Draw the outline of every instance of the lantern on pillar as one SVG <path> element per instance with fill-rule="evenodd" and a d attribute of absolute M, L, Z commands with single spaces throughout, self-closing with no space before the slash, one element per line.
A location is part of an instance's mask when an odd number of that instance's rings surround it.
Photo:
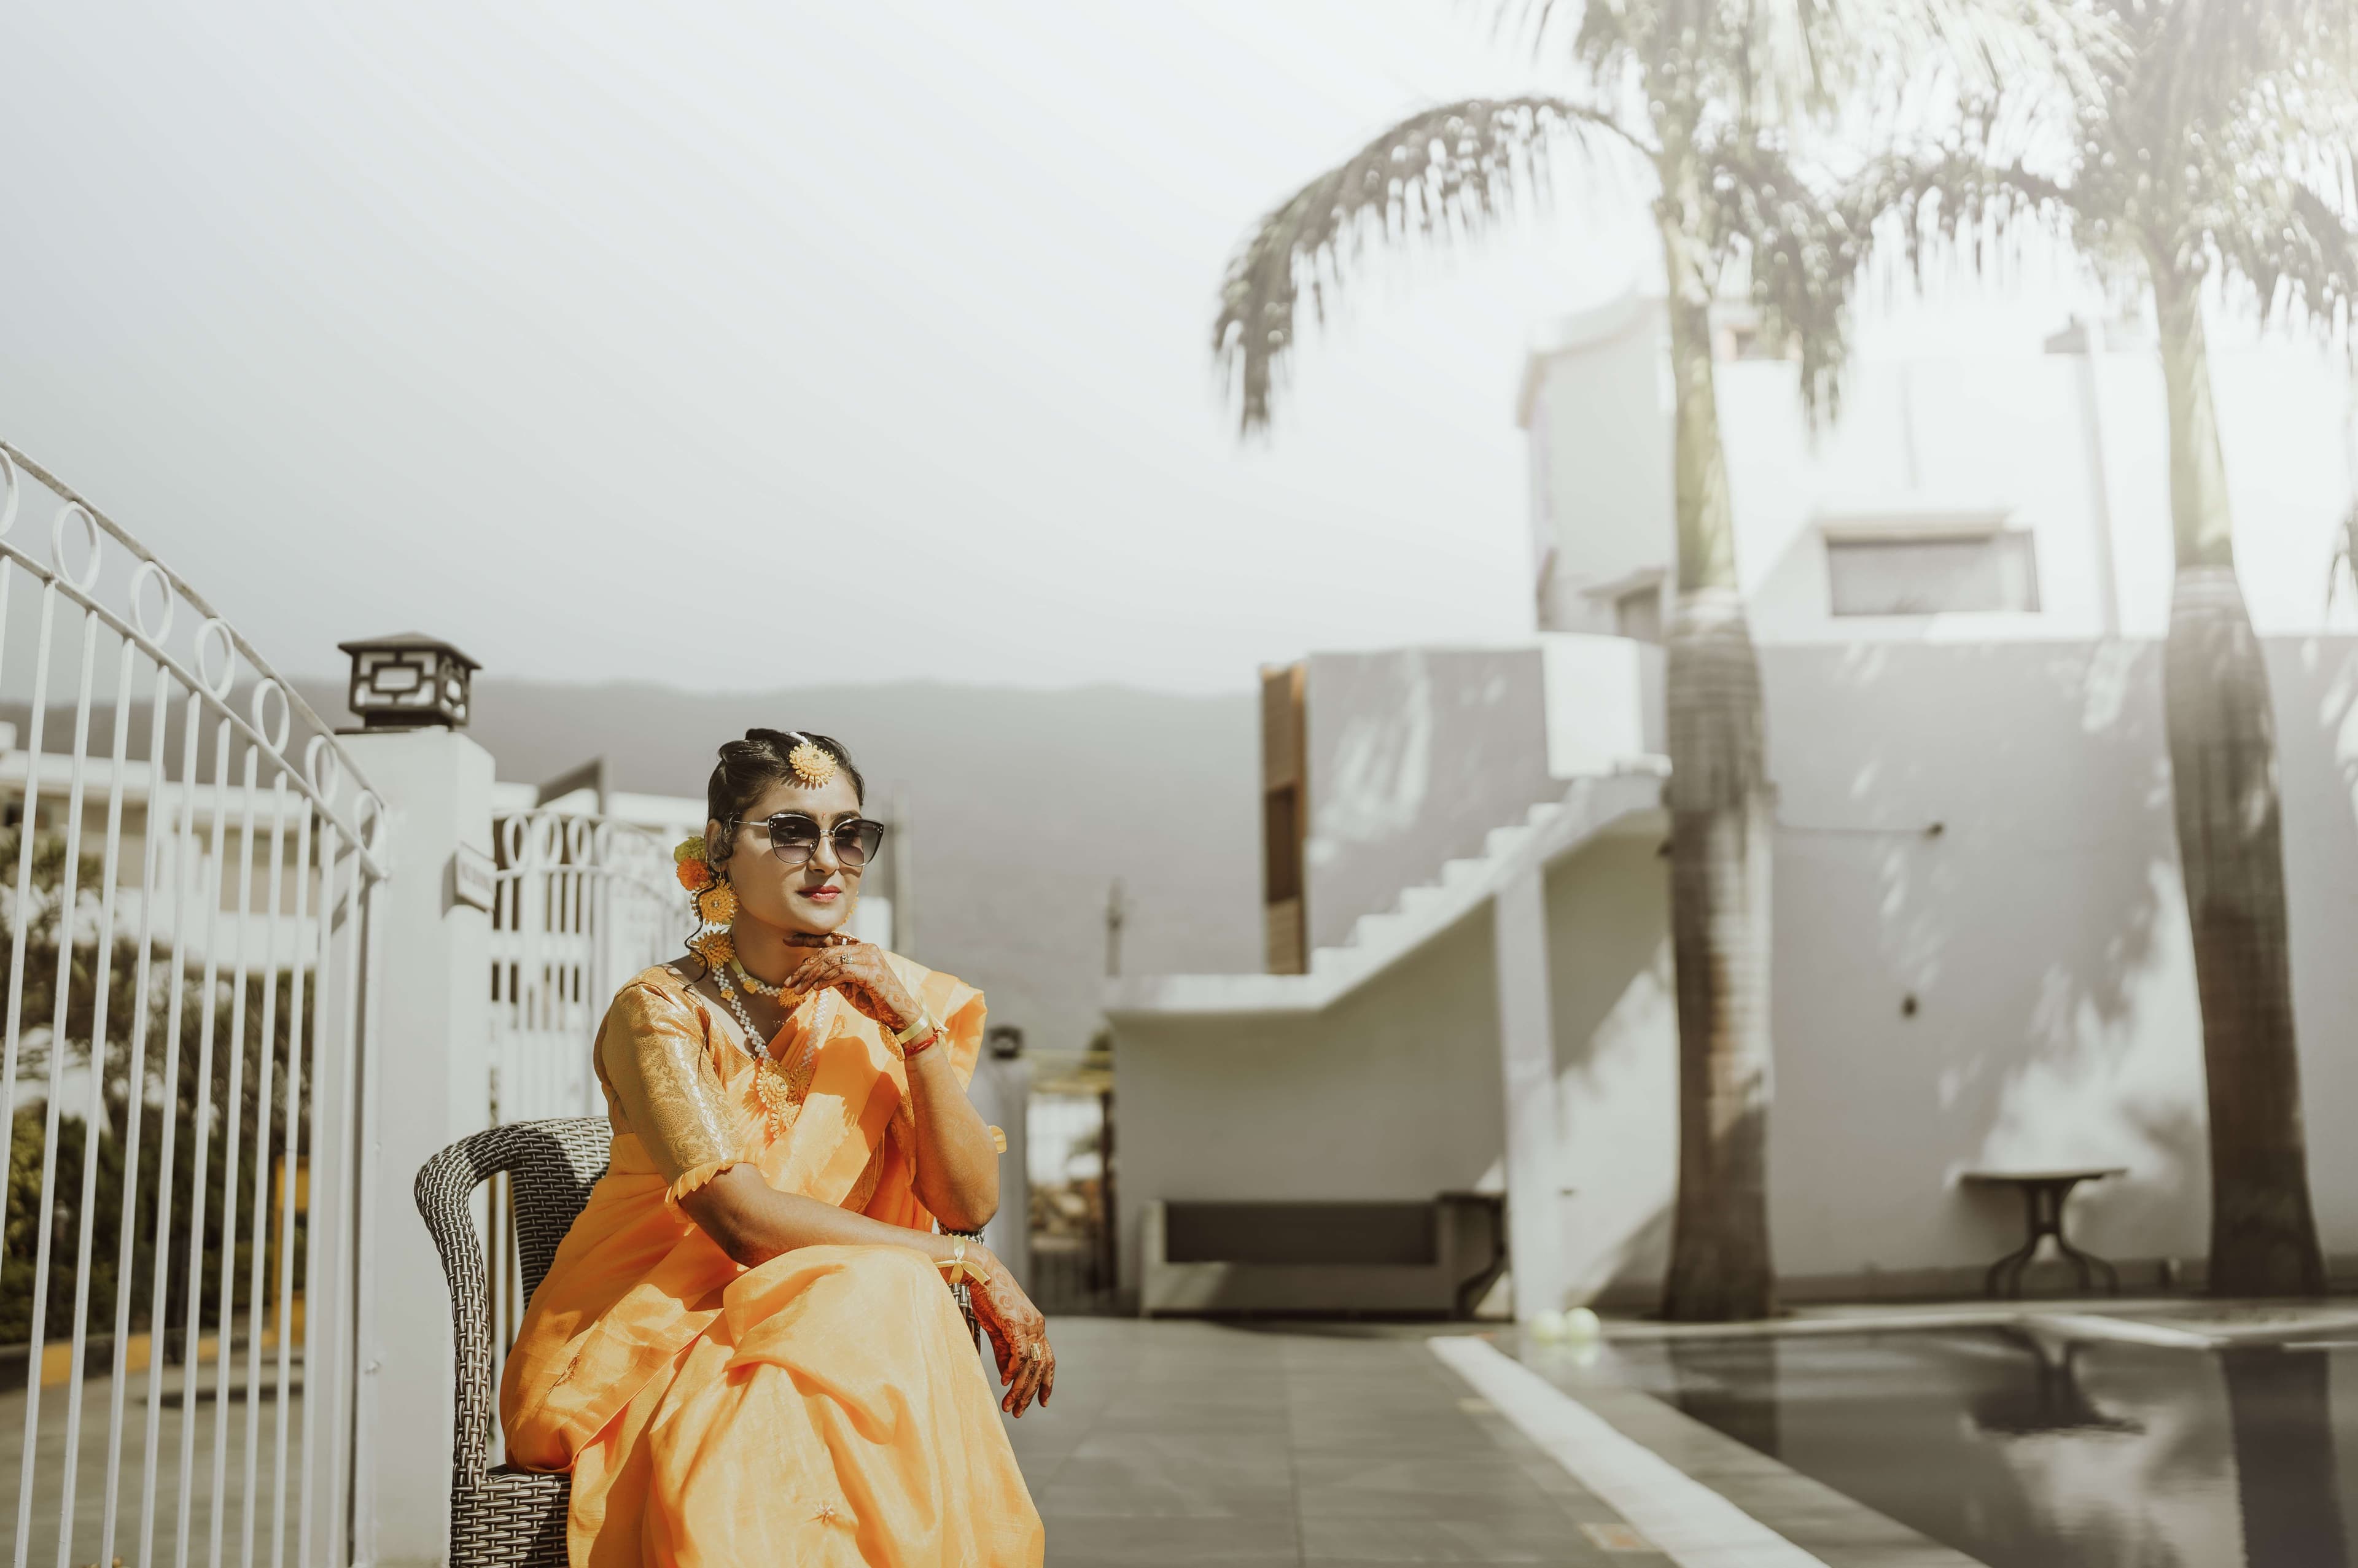
<path fill-rule="evenodd" d="M 429 727 L 464 728 L 470 719 L 471 676 L 481 665 L 449 643 L 416 633 L 342 643 L 338 647 L 352 658 L 348 704 L 368 730 Z"/>

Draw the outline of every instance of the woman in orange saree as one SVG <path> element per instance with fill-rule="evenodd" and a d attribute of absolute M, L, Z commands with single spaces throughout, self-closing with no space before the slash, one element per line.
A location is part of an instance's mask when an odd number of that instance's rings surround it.
<path fill-rule="evenodd" d="M 720 749 L 705 838 L 682 846 L 681 869 L 707 926 L 687 958 L 642 972 L 615 997 L 595 1046 L 612 1131 L 611 1161 L 532 1300 L 502 1381 L 502 1415 L 511 1463 L 572 1474 L 568 1547 L 574 1568 L 735 1568 L 767 1562 L 818 1568 L 1039 1568 L 1044 1533 L 998 1415 L 1049 1398 L 1055 1367 L 1039 1313 L 986 1249 L 947 1231 L 979 1230 L 998 1202 L 994 1139 L 965 1098 L 983 1027 L 983 997 L 968 986 L 840 934 L 882 829 L 860 816 L 860 779 L 839 744 L 826 737 L 756 730 Z M 1007 1387 L 997 1409 L 948 1282 L 964 1277 Z"/>

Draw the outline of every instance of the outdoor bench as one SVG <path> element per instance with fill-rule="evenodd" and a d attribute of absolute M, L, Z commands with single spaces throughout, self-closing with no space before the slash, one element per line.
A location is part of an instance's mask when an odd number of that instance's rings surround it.
<path fill-rule="evenodd" d="M 1310 1200 L 1237 1201 L 1156 1200 L 1145 1206 L 1141 1240 L 1141 1315 L 1199 1314 L 1439 1316 L 1467 1317 L 1506 1265 L 1503 1199 L 1493 1194 L 1445 1193 L 1423 1201 Z"/>

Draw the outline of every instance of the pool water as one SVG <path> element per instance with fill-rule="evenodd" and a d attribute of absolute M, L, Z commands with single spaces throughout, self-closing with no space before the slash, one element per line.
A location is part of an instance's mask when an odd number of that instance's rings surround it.
<path fill-rule="evenodd" d="M 2351 1526 L 2358 1520 L 2358 1342 L 2195 1351 L 1993 1331 L 1671 1341 L 1618 1348 L 1623 1375 L 1692 1416 L 1927 1536 L 1999 1568 L 2352 1568 Z"/>

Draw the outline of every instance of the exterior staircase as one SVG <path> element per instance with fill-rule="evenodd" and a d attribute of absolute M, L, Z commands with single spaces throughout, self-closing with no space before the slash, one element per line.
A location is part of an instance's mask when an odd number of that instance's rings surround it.
<path fill-rule="evenodd" d="M 1192 975 L 1127 978 L 1108 982 L 1106 1008 L 1112 1014 L 1228 1014 L 1320 1011 L 1407 957 L 1487 903 L 1501 887 L 1535 868 L 1542 869 L 1595 837 L 1613 831 L 1639 831 L 1659 823 L 1665 763 L 1649 757 L 1610 773 L 1573 780 L 1562 798 L 1531 806 L 1523 821 L 1493 827 L 1486 837 L 1481 855 L 1445 861 L 1437 881 L 1404 889 L 1392 908 L 1359 917 L 1341 945 L 1314 949 L 1304 975 Z"/>

